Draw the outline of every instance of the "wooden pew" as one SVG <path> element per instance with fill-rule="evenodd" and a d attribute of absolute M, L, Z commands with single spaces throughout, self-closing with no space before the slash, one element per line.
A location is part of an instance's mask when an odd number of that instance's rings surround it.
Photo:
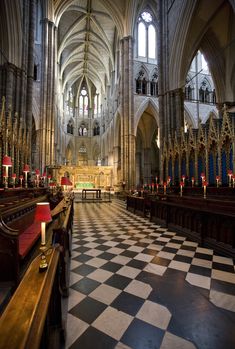
<path fill-rule="evenodd" d="M 9 300 L 9 296 L 13 293 L 18 284 L 23 273 L 26 269 L 32 258 L 37 252 L 40 242 L 40 223 L 34 222 L 34 212 L 36 207 L 36 203 L 42 201 L 47 201 L 47 197 L 44 196 L 39 198 L 31 200 L 30 202 L 24 203 L 19 207 L 15 208 L 11 208 L 7 211 L 4 212 L 0 218 L 0 297 L 0 313 L 5 305 L 5 303 Z M 50 229 L 50 225 L 55 228 L 58 223 L 58 217 L 65 207 L 65 203 L 64 199 L 52 210 L 53 221 L 49 225 L 49 229 L 47 227 L 47 234 Z"/>
<path fill-rule="evenodd" d="M 203 199 L 203 197 L 194 197 L 184 196 L 182 197 L 170 195 L 161 200 L 151 200 L 150 220 L 156 223 L 177 231 L 187 236 L 192 240 L 197 242 L 202 246 L 212 248 L 219 253 L 230 257 L 235 258 L 235 212 L 234 201 L 214 199 Z"/>
<path fill-rule="evenodd" d="M 73 219 L 73 212 L 74 214 L 73 205 L 73 197 L 66 202 L 66 206 L 60 218 L 61 223 L 59 227 L 53 229 L 52 239 L 53 245 L 58 243 L 61 247 L 61 264 L 62 268 L 61 281 L 61 291 L 64 297 L 68 297 L 69 283 L 68 279 L 69 269 L 69 258 L 71 255 L 71 243 L 72 239 Z"/>
<path fill-rule="evenodd" d="M 62 320 L 61 295 L 60 292 L 60 252 L 58 248 L 51 248 L 45 253 L 48 263 L 48 269 L 40 274 L 39 269 L 41 256 L 36 257 L 31 264 L 14 294 L 11 300 L 8 304 L 0 319 L 0 349 L 17 349 L 21 348 L 28 349 L 48 348 L 53 349 L 60 347 L 59 343 L 64 332 Z"/>
<path fill-rule="evenodd" d="M 126 199 L 127 205 L 127 210 L 131 212 L 139 215 L 143 217 L 149 216 L 148 215 L 150 208 L 150 201 L 151 201 L 149 197 L 137 197 L 128 195 Z"/>

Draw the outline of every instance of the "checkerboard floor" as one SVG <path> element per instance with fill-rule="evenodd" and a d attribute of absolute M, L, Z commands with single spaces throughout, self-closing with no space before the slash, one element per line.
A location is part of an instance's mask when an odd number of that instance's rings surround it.
<path fill-rule="evenodd" d="M 199 247 L 197 243 L 189 241 L 184 237 L 150 222 L 127 211 L 123 202 L 115 200 L 111 203 L 93 203 L 75 204 L 74 226 L 70 272 L 70 290 L 68 303 L 66 348 L 95 349 L 191 349 L 195 348 L 206 349 L 235 349 L 235 267 L 232 259 L 214 255 L 213 250 Z"/>

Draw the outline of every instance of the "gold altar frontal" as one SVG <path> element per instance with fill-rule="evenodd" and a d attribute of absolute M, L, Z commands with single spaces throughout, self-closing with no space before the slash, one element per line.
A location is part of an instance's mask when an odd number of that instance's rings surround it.
<path fill-rule="evenodd" d="M 56 171 L 56 175 L 57 183 L 60 183 L 61 177 L 66 176 L 72 181 L 73 187 L 77 189 L 101 188 L 111 188 L 113 185 L 113 172 L 111 166 L 62 166 Z"/>

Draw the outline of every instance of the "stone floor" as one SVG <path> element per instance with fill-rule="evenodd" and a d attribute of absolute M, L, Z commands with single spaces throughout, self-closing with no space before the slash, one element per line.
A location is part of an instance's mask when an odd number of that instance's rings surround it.
<path fill-rule="evenodd" d="M 75 203 L 73 247 L 70 270 L 70 294 L 68 299 L 67 332 L 66 348 L 91 349 L 158 349 L 191 349 L 195 348 L 206 349 L 235 349 L 235 267 L 232 259 L 215 255 L 212 250 L 199 247 L 197 243 L 189 241 L 184 237 L 150 222 L 127 211 L 123 202 L 115 200 L 111 203 Z"/>

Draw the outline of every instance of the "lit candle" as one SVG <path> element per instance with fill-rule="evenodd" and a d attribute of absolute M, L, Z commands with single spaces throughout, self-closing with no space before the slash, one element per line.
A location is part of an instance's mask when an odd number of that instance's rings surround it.
<path fill-rule="evenodd" d="M 29 171 L 29 165 L 27 164 L 25 164 L 23 171 L 25 174 L 25 188 L 27 188 L 27 174 Z"/>
<path fill-rule="evenodd" d="M 219 186 L 220 176 L 216 176 L 217 189 Z"/>
<path fill-rule="evenodd" d="M 231 187 L 231 182 L 232 174 L 233 176 L 232 170 L 228 170 L 229 183 L 229 187 Z"/>
<path fill-rule="evenodd" d="M 12 174 L 13 186 L 13 188 L 15 188 L 16 174 L 14 174 L 16 173 Z"/>
<path fill-rule="evenodd" d="M 194 177 L 191 177 L 192 186 L 193 188 L 195 180 Z"/>
<path fill-rule="evenodd" d="M 167 183 L 165 182 L 163 183 L 164 189 L 164 195 L 166 195 L 166 189 Z"/>
<path fill-rule="evenodd" d="M 157 194 L 158 192 L 159 184 L 157 182 L 156 186 L 157 190 Z"/>
<path fill-rule="evenodd" d="M 203 187 L 203 183 L 205 179 L 205 173 L 202 172 L 200 176 L 201 176 L 202 184 Z"/>
<path fill-rule="evenodd" d="M 36 169 L 35 173 L 36 175 L 36 184 L 38 188 L 39 185 L 39 179 L 40 173 L 39 169 Z"/>
<path fill-rule="evenodd" d="M 180 181 L 180 196 L 182 197 L 183 188 L 184 184 L 183 180 L 181 183 Z"/>
<path fill-rule="evenodd" d="M 154 183 L 152 183 L 152 193 L 154 190 Z"/>
<path fill-rule="evenodd" d="M 22 189 L 22 187 L 23 175 L 20 175 L 19 180 L 20 178 L 20 185 Z"/>
<path fill-rule="evenodd" d="M 206 188 L 208 184 L 207 181 L 203 181 L 204 193 L 204 198 L 206 198 Z"/>
<path fill-rule="evenodd" d="M 184 185 L 185 183 L 185 175 L 182 175 L 182 179 Z"/>
<path fill-rule="evenodd" d="M 232 179 L 233 189 L 235 186 L 235 174 L 234 176 L 233 174 Z"/>

